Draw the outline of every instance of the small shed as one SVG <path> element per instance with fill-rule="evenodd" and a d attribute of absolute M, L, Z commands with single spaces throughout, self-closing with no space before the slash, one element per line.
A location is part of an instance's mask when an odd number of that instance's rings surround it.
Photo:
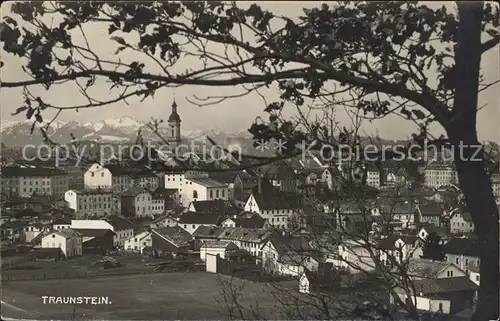
<path fill-rule="evenodd" d="M 228 241 L 207 241 L 202 244 L 200 251 L 200 259 L 205 262 L 207 254 L 210 254 L 216 256 L 218 255 L 219 257 L 224 259 L 227 253 L 238 250 L 240 248 L 232 242 Z"/>

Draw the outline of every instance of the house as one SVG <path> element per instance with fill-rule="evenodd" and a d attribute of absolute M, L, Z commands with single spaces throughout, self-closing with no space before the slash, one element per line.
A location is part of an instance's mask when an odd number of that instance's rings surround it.
<path fill-rule="evenodd" d="M 30 197 L 36 195 L 42 195 L 61 196 L 68 188 L 67 173 L 59 168 L 51 167 L 43 167 L 32 165 L 18 165 L 14 166 L 6 166 L 2 168 L 2 174 L 0 178 L 0 186 L 4 194 L 9 197 Z"/>
<path fill-rule="evenodd" d="M 173 227 L 165 227 L 158 229 L 151 229 L 152 246 L 153 254 L 155 256 L 164 256 L 169 255 L 175 257 L 179 254 L 185 254 L 193 250 L 193 240 L 192 235 L 183 229 L 178 226 Z"/>
<path fill-rule="evenodd" d="M 219 237 L 224 230 L 224 228 L 215 226 L 208 226 L 200 225 L 193 233 L 192 235 L 194 244 L 194 250 L 198 250 L 200 249 L 202 244 L 207 241 L 215 241 L 219 240 Z"/>
<path fill-rule="evenodd" d="M 296 176 L 294 171 L 292 167 L 284 161 L 280 161 L 269 165 L 264 170 L 263 177 L 270 182 L 272 186 L 283 192 L 295 192 L 297 187 Z"/>
<path fill-rule="evenodd" d="M 194 212 L 207 213 L 218 213 L 222 216 L 232 216 L 238 214 L 242 210 L 232 205 L 229 201 L 225 200 L 217 199 L 218 200 L 195 201 L 191 202 L 187 210 Z"/>
<path fill-rule="evenodd" d="M 71 220 L 62 218 L 60 219 L 56 219 L 56 220 L 52 222 L 52 229 L 57 231 L 65 229 L 71 228 Z"/>
<path fill-rule="evenodd" d="M 333 221 L 329 221 L 326 217 L 321 220 L 326 223 L 330 223 L 331 226 L 335 227 L 338 232 L 357 233 L 363 233 L 368 232 L 372 225 L 376 218 L 374 215 L 380 216 L 378 209 L 374 208 L 371 204 L 367 204 L 364 206 L 352 201 L 342 201 L 326 207 L 324 210 L 327 216 L 335 217 Z"/>
<path fill-rule="evenodd" d="M 81 256 L 83 253 L 82 243 L 83 245 L 82 235 L 76 231 L 71 229 L 65 229 L 58 231 L 52 231 L 41 237 L 41 248 L 60 248 L 65 257 L 67 258 L 75 256 Z"/>
<path fill-rule="evenodd" d="M 370 272 L 375 270 L 375 261 L 370 253 L 369 249 L 372 245 L 365 242 L 364 240 L 352 238 L 345 240 L 338 245 L 337 255 L 337 260 L 333 260 L 334 266 L 350 272 L 350 273 L 355 274 L 366 272 Z"/>
<path fill-rule="evenodd" d="M 152 191 L 152 205 L 153 213 L 157 213 L 164 214 L 168 207 L 172 208 L 175 202 L 175 195 L 177 191 L 168 190 L 163 187 L 159 187 Z"/>
<path fill-rule="evenodd" d="M 455 234 L 464 233 L 473 233 L 475 229 L 474 222 L 473 222 L 471 214 L 467 211 L 455 211 L 452 215 L 449 221 L 450 221 L 450 227 L 451 233 Z"/>
<path fill-rule="evenodd" d="M 85 190 L 69 190 L 65 192 L 64 197 L 68 203 L 70 208 L 74 210 L 76 218 L 80 219 L 83 218 L 97 217 L 101 218 L 111 216 L 119 213 L 120 209 L 120 205 L 116 198 L 113 195 L 111 190 L 106 190 L 97 188 L 99 189 Z"/>
<path fill-rule="evenodd" d="M 391 235 L 383 239 L 378 242 L 377 247 L 379 250 L 379 260 L 384 264 L 389 266 L 393 264 L 392 260 L 393 258 L 396 263 L 400 264 L 410 258 L 419 258 L 422 254 L 422 250 L 421 246 L 422 242 L 417 236 L 409 235 Z"/>
<path fill-rule="evenodd" d="M 261 258 L 261 248 L 264 244 L 275 233 L 271 230 L 250 228 L 232 227 L 226 227 L 221 229 L 217 239 L 221 241 L 227 241 L 232 242 L 237 245 L 240 249 L 245 250 L 253 256 L 257 258 Z"/>
<path fill-rule="evenodd" d="M 201 226 L 218 226 L 221 222 L 221 217 L 219 213 L 207 213 L 191 212 L 189 211 L 184 213 L 179 217 L 178 226 L 179 226 L 191 234 L 193 234 L 196 229 Z"/>
<path fill-rule="evenodd" d="M 415 219 L 418 224 L 427 223 L 435 227 L 441 227 L 441 219 L 444 215 L 444 210 L 442 209 L 440 204 L 433 202 L 429 202 L 426 204 L 417 204 L 416 207 Z"/>
<path fill-rule="evenodd" d="M 266 220 L 255 213 L 250 213 L 250 216 L 243 215 L 230 217 L 224 220 L 221 224 L 222 227 L 234 227 L 261 229 L 265 227 Z"/>
<path fill-rule="evenodd" d="M 153 246 L 152 245 L 152 234 L 150 230 L 146 230 L 142 231 L 139 231 L 133 236 L 129 238 L 124 241 L 124 249 L 127 251 L 137 251 L 142 254 L 145 248 Z"/>
<path fill-rule="evenodd" d="M 371 187 L 378 188 L 381 186 L 381 171 L 375 166 L 373 166 L 370 164 L 366 165 L 365 164 L 366 178 L 366 185 Z"/>
<path fill-rule="evenodd" d="M 468 274 L 470 278 L 474 283 L 479 284 L 480 280 L 479 267 L 480 267 L 479 250 L 479 246 L 476 238 L 453 238 L 446 243 L 444 247 L 445 256 L 445 260 L 456 265 Z"/>
<path fill-rule="evenodd" d="M 33 196 L 29 197 L 14 197 L 9 199 L 5 201 L 5 209 L 7 210 L 20 211 L 28 209 L 33 211 L 37 213 L 40 213 L 50 209 L 51 205 L 51 201 L 50 198 L 42 196 Z"/>
<path fill-rule="evenodd" d="M 164 214 L 166 215 L 161 215 L 156 217 L 149 223 L 149 227 L 151 228 L 172 227 L 177 226 L 178 222 L 178 218 L 173 216 L 172 214 Z"/>
<path fill-rule="evenodd" d="M 432 188 L 438 188 L 442 186 L 446 186 L 452 184 L 456 184 L 458 181 L 458 174 L 455 168 L 452 163 L 434 162 L 434 163 L 427 165 L 424 171 L 424 177 L 425 185 Z"/>
<path fill-rule="evenodd" d="M 52 228 L 50 226 L 46 226 L 40 223 L 32 223 L 24 227 L 24 236 L 25 242 L 29 243 L 36 237 L 40 234 L 45 232 L 49 232 Z"/>
<path fill-rule="evenodd" d="M 250 196 L 254 187 L 258 185 L 258 178 L 256 174 L 255 175 L 250 171 L 245 171 L 245 170 L 237 174 L 233 186 L 233 190 L 234 200 L 238 207 L 243 207 L 246 203 L 246 202 Z"/>
<path fill-rule="evenodd" d="M 116 233 L 109 229 L 81 229 L 71 228 L 76 232 L 82 236 L 82 245 L 84 253 L 95 253 L 104 254 L 109 251 L 113 250 L 115 247 L 115 239 Z"/>
<path fill-rule="evenodd" d="M 114 245 L 116 248 L 123 249 L 125 244 L 125 241 L 134 235 L 134 231 L 135 225 L 127 219 L 119 216 L 114 215 L 105 220 L 111 225 L 111 229 L 116 235 L 114 239 Z"/>
<path fill-rule="evenodd" d="M 166 189 L 174 189 L 178 190 L 179 194 L 178 204 L 184 207 L 188 207 L 192 201 L 197 201 L 212 200 L 216 199 L 229 200 L 229 193 L 228 186 L 209 177 L 208 173 L 194 170 L 174 173 L 172 172 L 165 174 L 164 183 Z"/>
<path fill-rule="evenodd" d="M 232 242 L 228 241 L 206 241 L 201 245 L 200 250 L 200 260 L 205 261 L 207 255 L 217 255 L 221 258 L 225 258 L 227 252 L 234 251 L 239 249 L 237 245 Z"/>
<path fill-rule="evenodd" d="M 464 310 L 473 308 L 473 304 L 478 286 L 471 281 L 467 276 L 461 276 L 457 277 L 422 279 L 413 281 L 413 290 L 410 286 L 410 298 L 408 298 L 406 291 L 398 287 L 394 291 L 403 302 L 408 302 L 410 299 L 418 310 L 450 315 L 452 315 Z M 390 299 L 392 305 L 395 301 L 391 294 Z"/>
<path fill-rule="evenodd" d="M 299 281 L 299 292 L 307 294 L 314 293 L 331 293 L 334 291 L 339 289 L 341 285 L 341 280 L 338 273 L 334 270 L 332 264 L 321 264 L 317 271 L 310 271 L 306 269 L 300 276 Z"/>
<path fill-rule="evenodd" d="M 229 200 L 229 190 L 227 185 L 210 178 L 206 177 L 191 177 L 185 179 L 185 183 L 181 193 L 182 197 L 182 204 L 187 207 L 191 202 L 195 201 L 218 200 Z"/>
<path fill-rule="evenodd" d="M 403 223 L 403 228 L 411 228 L 415 223 L 415 211 L 416 205 L 409 201 L 390 202 L 380 206 L 380 214 L 385 217 L 390 218 L 395 221 L 399 221 Z"/>
<path fill-rule="evenodd" d="M 4 222 L 0 227 L 0 232 L 1 240 L 8 240 L 14 242 L 21 241 L 23 237 L 25 223 L 18 221 L 13 221 L 11 222 Z"/>
<path fill-rule="evenodd" d="M 267 220 L 266 225 L 282 229 L 294 229 L 300 225 L 299 218 L 300 203 L 296 194 L 283 193 L 275 187 L 264 181 L 259 180 L 258 185 L 253 190 L 244 207 L 245 211 L 252 212 L 259 214 L 263 218 Z"/>
<path fill-rule="evenodd" d="M 320 258 L 310 245 L 307 239 L 303 237 L 292 236 L 287 234 L 279 234 L 272 237 L 261 247 L 262 259 L 262 267 L 266 272 L 281 275 L 288 275 L 294 277 L 299 277 L 306 269 L 313 270 L 317 270 L 320 262 Z"/>
<path fill-rule="evenodd" d="M 411 280 L 430 279 L 449 278 L 454 277 L 467 276 L 465 272 L 456 265 L 455 264 L 443 261 L 437 261 L 425 259 L 417 258 L 412 258 L 408 260 L 407 269 L 406 273 Z"/>
<path fill-rule="evenodd" d="M 165 211 L 163 206 L 155 205 L 157 200 L 154 200 L 152 193 L 148 189 L 134 186 L 122 192 L 121 196 L 122 210 L 122 215 L 129 218 L 151 216 L 161 214 Z"/>
<path fill-rule="evenodd" d="M 421 227 L 417 234 L 417 235 L 421 240 L 425 241 L 428 235 L 432 233 L 433 233 L 437 235 L 441 238 L 441 244 L 445 244 L 447 241 L 449 237 L 445 230 L 443 228 L 435 227 L 430 226 L 432 227 L 423 226 L 425 227 Z"/>

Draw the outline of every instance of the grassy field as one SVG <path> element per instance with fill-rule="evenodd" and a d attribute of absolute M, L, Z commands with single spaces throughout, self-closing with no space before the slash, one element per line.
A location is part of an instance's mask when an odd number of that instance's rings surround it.
<path fill-rule="evenodd" d="M 105 319 L 109 320 L 116 319 L 140 320 L 155 319 L 228 319 L 228 309 L 224 302 L 220 280 L 220 276 L 203 272 L 192 272 L 190 273 L 171 273 L 98 278 L 90 279 L 44 280 L 3 282 L 2 287 L 2 317 L 17 318 L 31 318 L 40 320 L 55 319 L 61 320 L 70 319 L 73 315 L 79 320 Z M 270 289 L 264 285 L 240 280 L 232 280 L 234 286 L 243 286 L 242 296 L 239 301 L 248 306 L 259 306 L 259 310 L 265 311 L 267 315 L 271 314 L 275 307 L 275 301 Z M 110 305 L 83 305 L 43 304 L 42 296 L 108 296 Z"/>

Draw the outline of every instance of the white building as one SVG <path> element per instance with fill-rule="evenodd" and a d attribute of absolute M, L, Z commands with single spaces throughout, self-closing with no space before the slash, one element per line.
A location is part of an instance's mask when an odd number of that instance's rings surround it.
<path fill-rule="evenodd" d="M 142 231 L 124 241 L 124 249 L 127 251 L 131 251 L 138 252 L 142 254 L 144 249 L 147 247 L 151 247 L 152 245 L 152 239 L 151 232 L 149 231 Z"/>
<path fill-rule="evenodd" d="M 96 189 L 88 189 L 83 191 L 75 190 L 69 190 L 65 193 L 64 198 L 68 203 L 70 208 L 76 211 L 75 212 L 76 218 L 103 217 L 108 217 L 112 215 L 120 213 L 120 203 L 110 190 Z"/>
<path fill-rule="evenodd" d="M 21 165 L 23 166 L 7 166 L 2 168 L 2 174 L 0 178 L 0 187 L 5 195 L 11 196 L 28 197 L 35 195 L 60 196 L 67 189 L 68 185 L 67 173 L 57 168 L 50 167 L 46 168 L 45 167 L 27 166 Z"/>
<path fill-rule="evenodd" d="M 193 201 L 216 200 L 214 199 L 229 200 L 229 189 L 227 185 L 214 180 L 208 177 L 208 174 L 195 171 L 190 171 L 183 173 L 169 174 L 165 175 L 165 189 L 177 189 L 179 192 L 179 198 L 178 203 L 186 208 Z"/>
<path fill-rule="evenodd" d="M 86 188 L 92 188 L 111 189 L 113 185 L 112 182 L 112 176 L 111 171 L 107 168 L 101 165 L 102 164 L 95 163 L 85 172 L 84 177 L 84 183 Z"/>
<path fill-rule="evenodd" d="M 451 233 L 470 233 L 474 232 L 475 228 L 474 222 L 473 222 L 471 214 L 468 212 L 463 212 L 455 211 L 452 215 L 450 219 L 450 227 Z"/>
<path fill-rule="evenodd" d="M 371 168 L 367 170 L 366 174 L 367 178 L 366 179 L 366 185 L 371 187 L 378 188 L 379 188 L 381 184 L 380 179 L 380 171 Z"/>
<path fill-rule="evenodd" d="M 148 169 L 146 168 L 133 168 L 123 164 L 116 164 L 112 163 L 101 165 L 95 162 L 87 171 L 84 175 L 84 183 L 86 188 L 93 189 L 97 188 L 106 189 L 111 189 L 116 196 L 134 186 L 156 190 L 160 185 L 160 178 Z"/>
<path fill-rule="evenodd" d="M 299 208 L 298 199 L 284 194 L 270 186 L 262 186 L 262 190 L 258 188 L 252 192 L 244 207 L 245 211 L 259 214 L 263 218 L 267 220 L 266 225 L 284 229 L 295 228 L 294 223 L 299 224 L 299 222 L 293 222 L 298 216 Z"/>
<path fill-rule="evenodd" d="M 451 184 L 456 184 L 458 181 L 458 174 L 455 168 L 451 165 L 439 163 L 435 163 L 427 166 L 424 171 L 424 177 L 426 186 L 434 188 L 438 188 L 442 186 L 447 186 Z"/>
<path fill-rule="evenodd" d="M 226 257 L 226 253 L 230 251 L 239 250 L 238 246 L 232 242 L 228 241 L 205 241 L 200 248 L 200 259 L 205 262 L 207 254 L 215 255 L 220 257 L 224 259 Z"/>
<path fill-rule="evenodd" d="M 25 242 L 29 243 L 41 233 L 50 231 L 50 227 L 42 225 L 43 224 L 37 223 L 32 223 L 34 224 L 30 224 L 24 228 L 24 230 Z"/>
<path fill-rule="evenodd" d="M 105 220 L 71 220 L 71 229 L 100 230 L 110 230 L 115 233 L 114 240 L 114 245 L 118 247 L 123 247 L 126 239 L 128 239 L 134 235 L 134 231 L 132 223 L 126 219 L 118 216 L 113 215 Z"/>
<path fill-rule="evenodd" d="M 52 229 L 57 231 L 71 228 L 71 220 L 63 219 L 56 219 L 52 224 Z"/>
<path fill-rule="evenodd" d="M 121 198 L 122 210 L 123 215 L 127 217 L 150 217 L 164 213 L 164 200 L 159 199 L 153 197 L 153 193 L 146 188 L 136 187 L 135 186 L 128 189 L 121 194 Z"/>
<path fill-rule="evenodd" d="M 41 248 L 60 248 L 66 257 L 78 256 L 82 255 L 82 238 L 79 234 L 74 231 L 70 229 L 67 229 L 59 231 L 54 231 L 42 237 L 41 242 Z"/>

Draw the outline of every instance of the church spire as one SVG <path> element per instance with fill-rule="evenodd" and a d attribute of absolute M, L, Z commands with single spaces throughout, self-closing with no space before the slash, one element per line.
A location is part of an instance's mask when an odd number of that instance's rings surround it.
<path fill-rule="evenodd" d="M 180 123 L 181 121 L 180 117 L 177 111 L 177 105 L 175 99 L 175 97 L 173 101 L 171 108 L 172 106 L 172 111 L 169 117 L 168 121 L 171 122 Z"/>

